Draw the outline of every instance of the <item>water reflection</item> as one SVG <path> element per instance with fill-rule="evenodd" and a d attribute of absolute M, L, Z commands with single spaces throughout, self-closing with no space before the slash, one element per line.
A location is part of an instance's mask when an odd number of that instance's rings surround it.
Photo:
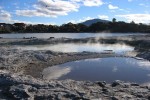
<path fill-rule="evenodd" d="M 114 66 L 112 72 L 117 72 L 118 71 L 118 67 L 116 66 Z"/>
<path fill-rule="evenodd" d="M 61 80 L 66 79 L 71 79 L 81 81 L 85 80 L 96 81 L 102 81 L 111 82 L 115 80 L 120 80 L 134 82 L 141 83 L 145 83 L 150 81 L 150 62 L 148 61 L 142 60 L 140 61 L 133 58 L 112 57 L 111 57 L 110 58 L 106 58 L 82 60 L 78 61 L 70 62 L 56 66 L 48 68 L 45 69 L 45 71 L 43 71 L 43 73 L 46 79 L 56 79 Z M 46 71 L 46 75 L 48 76 L 45 76 L 45 72 Z M 56 76 L 60 76 L 58 77 L 56 78 Z M 61 74 L 62 73 L 64 74 Z"/>
<path fill-rule="evenodd" d="M 127 60 L 127 63 L 134 65 L 139 65 L 136 67 L 141 67 L 139 68 L 150 70 L 150 62 L 145 60 L 139 60 L 135 62 L 135 60 L 131 59 L 133 60 Z"/>
<path fill-rule="evenodd" d="M 44 70 L 43 73 L 44 73 L 43 76 L 44 79 L 50 79 L 48 80 L 53 79 L 57 79 L 64 75 L 68 74 L 71 70 L 71 67 L 67 67 L 63 68 L 56 66 L 52 67 L 50 67 Z"/>
<path fill-rule="evenodd" d="M 117 53 L 123 53 L 131 51 L 135 50 L 134 49 L 134 47 L 129 46 L 125 44 L 108 44 L 92 43 L 65 43 L 63 44 L 62 42 L 61 44 L 51 45 L 43 45 L 27 46 L 22 46 L 18 47 L 18 49 L 29 50 L 50 50 L 58 52 L 81 52 L 85 51 L 96 52 L 103 52 L 105 50 L 112 50 Z"/>

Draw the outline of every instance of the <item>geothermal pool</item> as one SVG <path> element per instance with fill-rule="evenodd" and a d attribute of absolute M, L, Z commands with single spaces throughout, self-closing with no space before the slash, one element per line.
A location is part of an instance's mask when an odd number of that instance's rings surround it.
<path fill-rule="evenodd" d="M 129 82 L 143 83 L 150 82 L 150 62 L 145 60 L 139 60 L 134 58 L 116 57 L 111 57 L 107 58 L 103 58 L 89 59 L 76 61 L 70 62 L 63 64 L 50 67 L 47 68 L 43 70 L 43 78 L 46 79 L 50 80 L 53 79 L 62 80 L 67 79 L 71 79 L 79 81 L 105 81 L 109 83 L 115 80 L 120 80 L 124 81 Z"/>

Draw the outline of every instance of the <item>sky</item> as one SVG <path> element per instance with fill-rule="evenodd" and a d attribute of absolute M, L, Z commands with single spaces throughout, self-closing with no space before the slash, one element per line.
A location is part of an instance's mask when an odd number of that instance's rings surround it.
<path fill-rule="evenodd" d="M 91 19 L 98 18 L 106 20 L 113 20 L 111 19 L 116 17 L 117 21 L 122 21 L 129 22 L 133 21 L 137 23 L 144 23 L 149 24 L 150 22 L 150 0 L 0 0 L 0 23 L 17 23 L 21 22 L 29 24 L 52 24 L 59 25 L 70 22 L 74 23 L 78 23 Z"/>

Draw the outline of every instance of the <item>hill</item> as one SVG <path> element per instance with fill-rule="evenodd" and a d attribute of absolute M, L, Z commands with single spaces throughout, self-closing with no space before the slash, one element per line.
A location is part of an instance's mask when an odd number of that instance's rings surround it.
<path fill-rule="evenodd" d="M 89 26 L 95 23 L 99 22 L 108 23 L 109 21 L 108 20 L 96 19 L 90 19 L 92 20 L 87 20 L 87 21 L 80 23 L 85 25 L 88 26 Z"/>

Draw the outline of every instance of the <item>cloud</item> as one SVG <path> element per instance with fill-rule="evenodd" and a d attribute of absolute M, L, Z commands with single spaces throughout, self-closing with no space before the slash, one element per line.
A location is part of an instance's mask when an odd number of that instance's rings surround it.
<path fill-rule="evenodd" d="M 127 19 L 128 22 L 135 21 L 133 22 L 140 23 L 150 23 L 150 14 L 126 14 L 124 15 L 116 15 L 117 17 L 121 17 Z"/>
<path fill-rule="evenodd" d="M 35 17 L 33 16 L 44 17 L 56 17 L 61 16 L 68 15 L 68 13 L 73 12 L 77 12 L 81 4 L 84 6 L 88 6 L 90 7 L 95 6 L 99 6 L 103 4 L 102 0 L 67 0 L 69 1 L 61 0 L 37 0 L 39 1 L 35 4 L 33 6 L 34 9 L 30 10 L 28 9 L 24 10 L 26 9 L 22 10 L 16 10 L 16 14 L 20 16 Z"/>
<path fill-rule="evenodd" d="M 75 24 L 83 22 L 89 20 L 96 19 L 96 17 L 84 17 L 78 20 L 71 20 L 66 22 L 66 23 L 70 22 Z M 109 17 L 106 15 L 98 15 L 97 17 L 101 19 L 108 20 L 109 20 Z"/>
<path fill-rule="evenodd" d="M 132 2 L 134 0 L 128 0 L 128 2 Z"/>
<path fill-rule="evenodd" d="M 102 0 L 83 0 L 83 4 L 86 6 L 92 7 L 93 6 L 98 6 L 103 5 L 103 4 Z"/>
<path fill-rule="evenodd" d="M 67 21 L 67 23 L 70 22 L 75 24 L 78 23 L 85 22 L 83 21 L 94 19 L 94 17 L 84 17 L 81 19 L 77 20 L 73 20 Z"/>
<path fill-rule="evenodd" d="M 142 3 L 140 3 L 139 6 L 148 7 L 150 7 L 150 6 Z"/>
<path fill-rule="evenodd" d="M 39 0 L 37 4 L 33 5 L 34 9 L 35 10 L 16 10 L 16 14 L 21 16 L 25 16 L 30 17 L 35 16 L 50 17 L 55 17 L 65 15 L 67 15 L 69 12 L 78 11 L 79 6 L 78 5 L 78 4 L 72 2 L 59 0 Z"/>
<path fill-rule="evenodd" d="M 72 0 L 70 1 L 75 2 L 83 4 L 85 6 L 90 6 L 88 7 L 96 6 L 100 6 L 104 4 L 102 0 Z"/>
<path fill-rule="evenodd" d="M 98 16 L 100 19 L 109 20 L 109 17 L 106 15 L 98 15 Z"/>
<path fill-rule="evenodd" d="M 12 19 L 12 15 L 10 14 L 11 13 L 2 9 L 0 9 L 0 22 L 9 23 L 20 23 L 33 24 L 41 24 L 39 23 L 44 24 L 40 22 L 34 22 L 26 21 L 14 20 Z M 48 25 L 49 24 L 56 24 L 54 23 L 43 23 Z"/>
<path fill-rule="evenodd" d="M 8 12 L 1 9 L 0 10 L 0 21 L 10 21 L 11 19 L 11 14 Z"/>
<path fill-rule="evenodd" d="M 112 10 L 120 8 L 118 6 L 114 6 L 110 4 L 109 3 L 108 8 Z"/>

